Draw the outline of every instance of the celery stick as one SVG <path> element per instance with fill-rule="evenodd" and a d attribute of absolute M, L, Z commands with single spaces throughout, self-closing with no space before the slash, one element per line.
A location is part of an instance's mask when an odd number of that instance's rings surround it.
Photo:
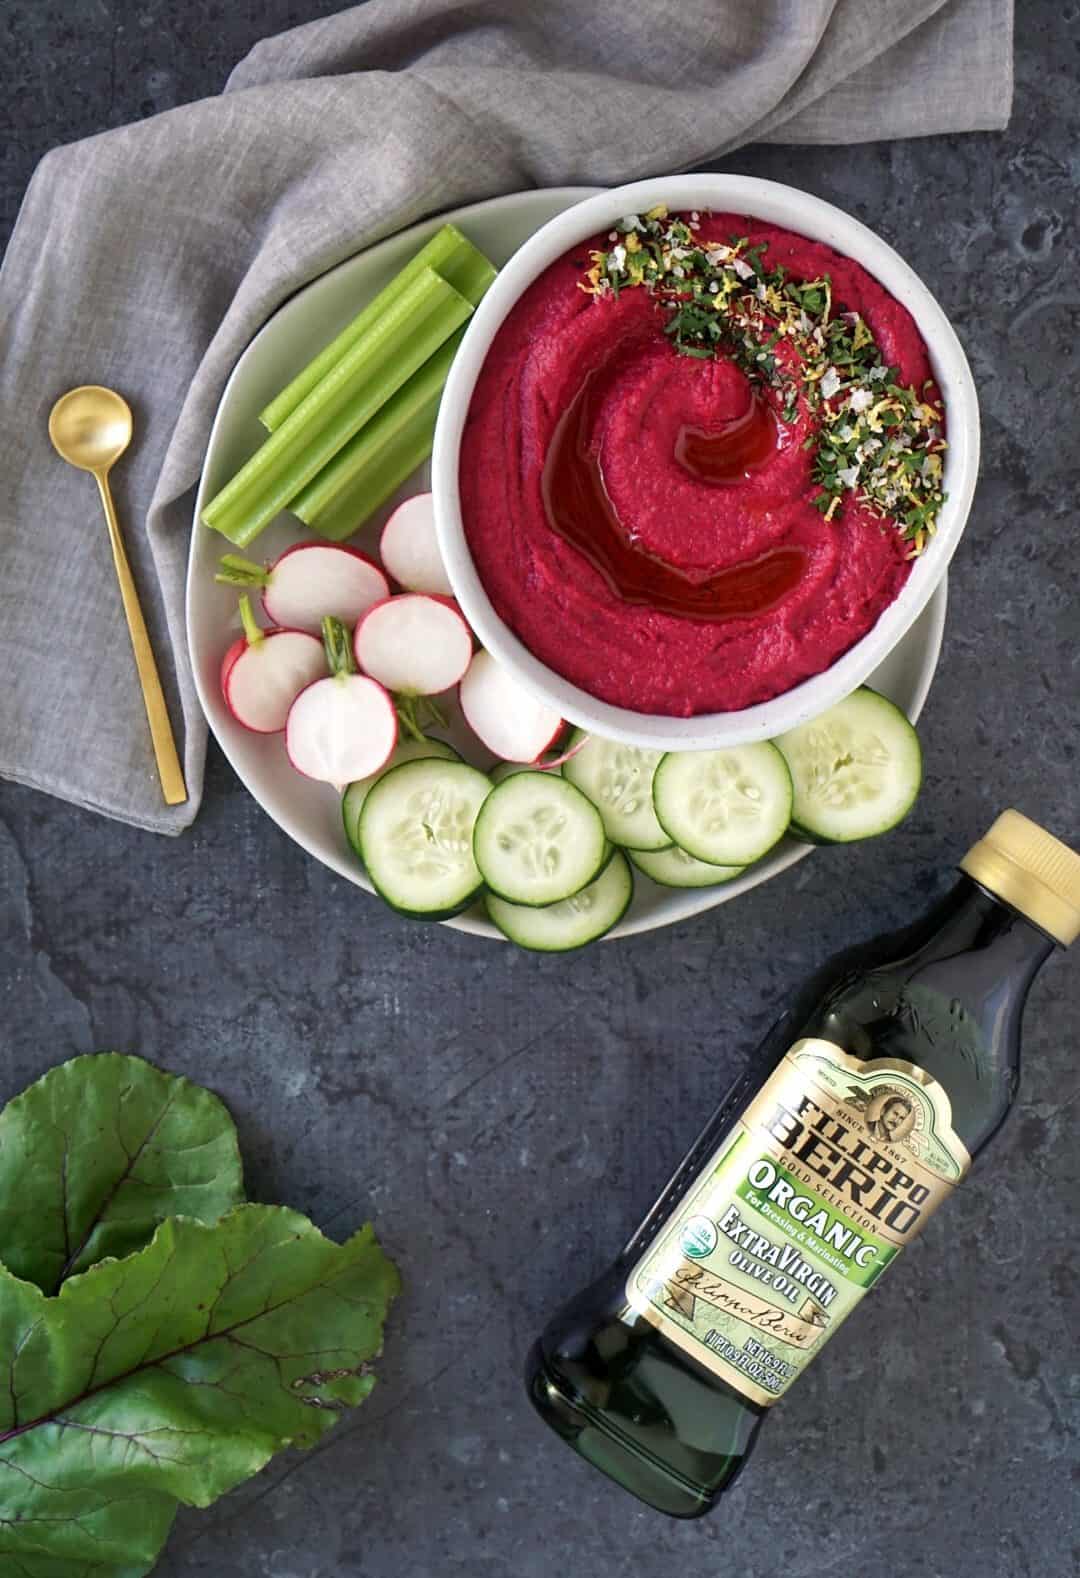
<path fill-rule="evenodd" d="M 349 325 L 313 359 L 263 411 L 258 418 L 269 431 L 275 431 L 350 347 L 367 332 L 408 284 L 426 267 L 434 270 L 475 307 L 495 277 L 496 271 L 487 258 L 451 223 L 443 226 Z"/>
<path fill-rule="evenodd" d="M 431 453 L 436 416 L 444 383 L 464 331 L 459 331 L 436 352 L 306 488 L 290 507 L 310 528 L 335 541 L 350 536 L 409 476 Z"/>
<path fill-rule="evenodd" d="M 472 313 L 472 306 L 434 271 L 425 268 L 397 297 L 358 343 L 354 344 L 305 399 L 203 511 L 202 521 L 243 548 L 277 515 Z"/>

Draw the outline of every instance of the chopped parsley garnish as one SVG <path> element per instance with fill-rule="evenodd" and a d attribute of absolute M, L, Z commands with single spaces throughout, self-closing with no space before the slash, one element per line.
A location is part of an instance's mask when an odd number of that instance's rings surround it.
<path fill-rule="evenodd" d="M 899 382 L 899 368 L 887 364 L 865 319 L 834 302 L 830 277 L 801 282 L 789 279 L 783 267 L 766 267 L 767 242 L 750 248 L 747 237 L 731 237 L 728 243 L 698 241 L 699 217 L 671 218 L 662 204 L 645 214 L 625 216 L 609 233 L 609 250 L 593 252 L 582 289 L 599 298 L 642 285 L 660 301 L 669 318 L 664 328 L 678 354 L 705 360 L 721 354 L 734 361 L 754 384 L 772 391 L 782 422 L 793 425 L 804 411 L 816 414 L 820 425 L 801 447 L 813 451 L 812 479 L 819 490 L 812 501 L 828 521 L 833 519 L 846 494 L 858 492 L 872 512 L 893 520 L 916 557 L 924 550 L 946 496 L 942 491 L 944 436 L 940 396 L 931 382 L 918 391 Z"/>

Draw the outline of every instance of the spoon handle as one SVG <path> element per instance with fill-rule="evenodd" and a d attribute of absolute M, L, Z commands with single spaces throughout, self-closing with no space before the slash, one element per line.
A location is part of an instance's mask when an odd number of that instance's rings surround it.
<path fill-rule="evenodd" d="M 166 803 L 173 806 L 187 800 L 187 792 L 156 664 L 122 537 L 106 472 L 95 473 L 108 526 L 114 561 L 154 748 L 158 771 Z"/>

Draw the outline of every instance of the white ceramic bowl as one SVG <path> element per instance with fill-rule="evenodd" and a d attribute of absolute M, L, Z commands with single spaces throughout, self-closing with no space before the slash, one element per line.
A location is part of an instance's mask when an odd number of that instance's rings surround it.
<path fill-rule="evenodd" d="M 666 750 L 714 748 L 776 736 L 826 710 L 866 680 L 912 626 L 943 577 L 966 524 L 979 466 L 979 418 L 977 397 L 967 360 L 949 321 L 929 290 L 893 249 L 861 223 L 830 204 L 788 186 L 751 177 L 720 174 L 697 174 L 646 180 L 600 193 L 557 215 L 526 241 L 504 266 L 473 317 L 453 364 L 440 409 L 431 468 L 438 535 L 449 576 L 463 611 L 482 644 L 517 675 L 523 684 L 570 721 L 614 740 Z M 463 525 L 458 480 L 461 437 L 476 381 L 496 332 L 525 289 L 556 259 L 627 214 L 643 212 L 661 201 L 674 210 L 730 210 L 778 224 L 828 245 L 858 262 L 910 311 L 928 347 L 934 374 L 944 397 L 949 440 L 944 471 L 945 501 L 936 532 L 899 595 L 860 641 L 826 670 L 769 701 L 738 711 L 683 718 L 637 712 L 604 702 L 562 677 L 534 656 L 496 613 L 473 563 Z"/>

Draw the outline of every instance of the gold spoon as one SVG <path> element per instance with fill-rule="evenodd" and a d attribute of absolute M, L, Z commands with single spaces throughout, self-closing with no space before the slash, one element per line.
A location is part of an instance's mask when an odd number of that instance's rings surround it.
<path fill-rule="evenodd" d="M 110 469 L 130 445 L 134 421 L 128 404 L 118 393 L 101 386 L 82 386 L 67 393 L 56 402 L 49 416 L 49 437 L 60 456 L 74 467 L 91 473 L 97 482 L 106 518 L 115 566 L 154 748 L 159 775 L 166 803 L 173 806 L 187 800 L 187 793 L 157 669 L 115 511 L 108 480 Z"/>

